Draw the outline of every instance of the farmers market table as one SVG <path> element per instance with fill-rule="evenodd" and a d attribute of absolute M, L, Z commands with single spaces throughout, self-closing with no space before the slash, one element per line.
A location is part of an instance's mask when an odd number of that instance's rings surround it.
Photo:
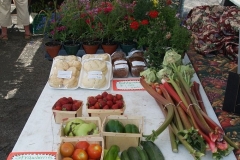
<path fill-rule="evenodd" d="M 88 96 L 96 95 L 104 91 L 92 90 L 81 89 L 71 90 L 57 90 L 49 88 L 48 84 L 46 84 L 31 114 L 13 149 L 13 152 L 42 152 L 40 151 L 48 152 L 57 152 L 60 141 L 59 133 L 60 129 L 60 124 L 55 124 L 54 117 L 51 109 L 53 105 L 59 98 L 64 96 L 71 97 L 75 99 L 83 100 L 84 104 L 83 111 L 83 116 L 88 116 L 85 105 Z M 145 91 L 115 91 L 111 88 L 106 92 L 114 93 L 121 93 L 125 99 L 126 109 L 123 115 L 135 115 L 144 117 L 144 121 L 143 134 L 150 134 L 152 130 L 156 129 L 161 125 L 164 120 L 164 117 L 159 107 L 153 98 Z M 155 142 L 159 147 L 163 153 L 166 160 L 177 160 L 181 159 L 188 160 L 194 159 L 182 145 L 179 146 L 179 153 L 173 153 L 171 149 L 170 141 L 167 128 L 162 134 L 160 134 Z M 200 89 L 207 111 L 209 115 L 214 121 L 218 122 L 217 118 L 204 91 L 201 86 Z M 236 159 L 235 155 L 232 153 L 223 159 L 227 160 L 232 160 Z M 212 154 L 208 151 L 205 157 L 201 158 L 207 160 L 211 159 Z M 195 81 L 199 82 L 198 78 L 195 73 L 194 78 Z M 185 55 L 185 61 L 189 61 L 188 57 Z"/>

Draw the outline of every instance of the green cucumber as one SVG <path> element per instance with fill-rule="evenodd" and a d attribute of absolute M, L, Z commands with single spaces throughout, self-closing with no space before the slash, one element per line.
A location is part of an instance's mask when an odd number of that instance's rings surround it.
<path fill-rule="evenodd" d="M 141 144 L 143 148 L 146 152 L 148 156 L 149 160 L 164 160 L 164 157 L 162 153 L 156 144 L 151 141 L 141 141 Z"/>
<path fill-rule="evenodd" d="M 107 132 L 111 132 L 124 133 L 125 131 L 123 124 L 119 121 L 117 120 L 110 120 L 106 123 L 105 127 L 105 131 Z"/>
<path fill-rule="evenodd" d="M 141 160 L 149 160 L 148 156 L 145 150 L 143 149 L 139 146 L 136 147 L 136 148 L 141 158 Z"/>
<path fill-rule="evenodd" d="M 130 159 L 131 160 L 141 160 L 141 158 L 136 148 L 134 147 L 129 147 L 127 150 L 128 155 Z"/>
<path fill-rule="evenodd" d="M 120 150 L 119 146 L 115 145 L 112 145 L 108 151 L 104 159 L 105 160 L 115 160 L 117 157 Z"/>
<path fill-rule="evenodd" d="M 125 126 L 125 133 L 139 133 L 139 130 L 137 126 L 133 124 L 128 124 L 126 125 Z"/>
<path fill-rule="evenodd" d="M 121 158 L 120 156 L 121 160 L 130 160 L 129 156 L 128 155 L 127 150 L 124 150 L 121 154 Z"/>

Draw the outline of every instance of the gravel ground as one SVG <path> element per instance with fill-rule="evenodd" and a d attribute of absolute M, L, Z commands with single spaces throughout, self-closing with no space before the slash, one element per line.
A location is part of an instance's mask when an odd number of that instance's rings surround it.
<path fill-rule="evenodd" d="M 47 81 L 51 66 L 52 62 L 48 61 L 44 57 L 45 52 L 42 43 L 45 40 L 40 36 L 35 36 L 30 40 L 25 40 L 24 37 L 23 29 L 21 26 L 13 25 L 8 30 L 8 34 L 9 38 L 8 42 L 0 41 L 0 65 L 1 63 L 0 72 L 0 122 L 1 120 L 0 127 L 2 132 L 0 136 L 0 155 L 1 159 L 6 159 L 7 155 L 11 152 L 25 124 Z M 185 0 L 183 10 L 184 16 L 188 13 L 191 8 L 201 5 L 205 5 L 220 4 L 221 0 Z M 16 24 L 16 17 L 17 16 L 13 15 L 13 23 Z"/>

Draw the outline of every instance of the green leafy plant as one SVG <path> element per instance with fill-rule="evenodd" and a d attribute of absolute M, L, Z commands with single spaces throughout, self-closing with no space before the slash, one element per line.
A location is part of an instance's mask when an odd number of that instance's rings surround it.
<path fill-rule="evenodd" d="M 71 1 L 63 2 L 61 6 L 61 11 L 60 9 L 59 13 L 61 16 L 60 25 L 65 27 L 65 30 L 62 31 L 62 36 L 61 40 L 66 41 L 71 41 L 74 43 L 82 40 L 84 32 L 86 32 L 87 25 L 83 18 L 81 18 L 84 13 L 85 13 L 84 6 L 77 0 L 73 0 Z"/>

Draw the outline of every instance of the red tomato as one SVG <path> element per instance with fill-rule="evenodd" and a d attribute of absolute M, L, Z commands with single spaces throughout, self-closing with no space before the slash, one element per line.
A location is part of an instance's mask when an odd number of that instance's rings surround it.
<path fill-rule="evenodd" d="M 87 151 L 88 146 L 89 148 L 89 143 L 86 141 L 79 141 L 77 144 L 76 142 L 75 149 L 81 149 Z"/>
<path fill-rule="evenodd" d="M 90 144 L 87 150 L 88 155 L 90 159 L 97 159 L 101 157 L 102 149 L 102 147 L 98 144 Z"/>
<path fill-rule="evenodd" d="M 88 156 L 87 152 L 81 149 L 75 149 L 72 156 L 73 160 L 88 160 Z"/>

